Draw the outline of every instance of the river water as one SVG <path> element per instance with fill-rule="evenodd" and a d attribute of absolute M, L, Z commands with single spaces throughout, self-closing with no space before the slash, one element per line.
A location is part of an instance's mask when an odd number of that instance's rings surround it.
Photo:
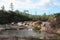
<path fill-rule="evenodd" d="M 24 29 L 18 30 L 5 30 L 0 32 L 0 35 L 16 35 L 22 37 L 30 37 L 28 36 L 33 37 L 44 39 L 42 38 L 48 38 L 50 36 L 51 37 L 55 37 L 56 39 L 57 35 L 55 34 L 50 34 L 45 32 L 41 32 L 39 33 L 34 31 L 30 25 L 29 27 Z"/>
<path fill-rule="evenodd" d="M 16 35 L 22 37 L 34 36 L 35 36 L 39 35 L 35 32 L 34 31 L 31 27 L 28 27 L 28 29 L 24 29 L 18 30 L 5 30 L 0 32 L 1 35 Z"/>
<path fill-rule="evenodd" d="M 29 37 L 41 38 L 42 39 L 48 37 L 47 35 L 54 36 L 55 36 L 55 34 L 49 34 L 45 32 L 38 33 L 33 30 L 31 29 L 33 28 L 27 28 L 29 29 L 17 30 L 7 30 L 0 32 L 0 35 L 16 35 L 22 37 L 27 37 L 31 36 Z M 56 37 L 57 37 L 58 36 L 56 36 Z"/>

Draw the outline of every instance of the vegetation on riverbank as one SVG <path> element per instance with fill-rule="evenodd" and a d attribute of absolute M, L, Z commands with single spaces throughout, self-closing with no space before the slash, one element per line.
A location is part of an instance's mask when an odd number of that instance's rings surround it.
<path fill-rule="evenodd" d="M 48 21 L 48 20 L 50 21 L 53 20 L 54 18 L 59 18 L 57 16 L 59 16 L 60 15 L 60 13 L 56 13 L 56 15 L 54 14 L 54 15 L 47 15 L 45 13 L 42 16 L 41 15 L 31 15 L 27 13 L 24 13 L 24 12 L 20 12 L 16 10 L 16 11 L 6 11 L 4 10 L 4 11 L 3 10 L 0 10 L 0 24 L 4 24 L 5 23 L 6 24 L 6 23 L 11 23 L 11 22 L 20 22 L 20 21 L 37 21 L 37 20 L 41 20 L 41 21 Z M 56 16 L 56 15 L 58 15 Z"/>
<path fill-rule="evenodd" d="M 36 27 L 35 27 L 32 29 L 36 32 L 40 32 L 40 28 Z"/>

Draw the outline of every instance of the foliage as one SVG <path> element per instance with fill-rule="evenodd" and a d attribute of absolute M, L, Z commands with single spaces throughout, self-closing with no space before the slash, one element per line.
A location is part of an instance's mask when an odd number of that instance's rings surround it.
<path fill-rule="evenodd" d="M 19 13 L 17 13 L 13 11 L 6 11 L 0 10 L 0 24 L 4 24 L 14 22 L 27 21 L 32 19 L 27 16 L 23 15 Z"/>
<path fill-rule="evenodd" d="M 47 21 L 48 19 L 46 13 L 44 13 L 41 17 L 42 22 L 43 21 Z"/>
<path fill-rule="evenodd" d="M 40 30 L 40 28 L 36 27 L 33 28 L 34 31 L 39 32 Z"/>
<path fill-rule="evenodd" d="M 55 15 L 57 24 L 60 24 L 60 13 L 56 13 L 58 14 L 53 14 Z"/>

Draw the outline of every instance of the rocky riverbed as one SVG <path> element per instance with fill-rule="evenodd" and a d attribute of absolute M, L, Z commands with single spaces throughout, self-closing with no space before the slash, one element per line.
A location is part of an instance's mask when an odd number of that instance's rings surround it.
<path fill-rule="evenodd" d="M 44 22 L 40 25 L 41 28 L 40 30 L 41 30 L 41 32 L 35 32 L 33 29 L 32 25 L 29 25 L 29 24 L 25 24 L 24 27 L 22 26 L 24 23 L 23 24 L 19 23 L 18 25 L 12 24 L 12 25 L 5 25 L 3 28 L 13 28 L 13 29 L 15 28 L 16 29 L 16 28 L 18 29 L 19 27 L 23 27 L 24 29 L 21 30 L 2 30 L 2 31 L 0 31 L 0 35 L 14 35 L 19 37 L 33 37 L 33 38 L 39 38 L 39 39 L 60 39 L 60 36 L 54 33 L 53 33 L 53 29 L 51 27 L 49 22 Z M 26 26 L 26 28 L 24 28 Z M 10 27 L 10 26 L 12 26 Z M 20 24 L 20 25 L 19 25 Z"/>

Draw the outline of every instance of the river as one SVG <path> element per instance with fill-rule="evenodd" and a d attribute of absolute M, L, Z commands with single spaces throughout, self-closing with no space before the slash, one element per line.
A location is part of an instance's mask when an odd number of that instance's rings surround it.
<path fill-rule="evenodd" d="M 21 30 L 5 30 L 0 32 L 0 35 L 16 35 L 22 37 L 29 37 L 30 36 L 39 38 L 43 39 L 44 38 L 48 38 L 50 36 L 51 37 L 55 37 L 56 39 L 57 35 L 55 34 L 51 34 L 44 32 L 39 33 L 34 31 L 30 25 L 28 28 Z M 60 38 L 60 37 L 59 36 L 59 38 Z"/>

